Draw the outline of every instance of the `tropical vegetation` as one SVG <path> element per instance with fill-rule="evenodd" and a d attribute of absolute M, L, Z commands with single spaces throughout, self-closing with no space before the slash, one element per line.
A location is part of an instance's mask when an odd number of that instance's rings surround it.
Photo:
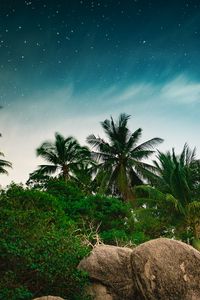
<path fill-rule="evenodd" d="M 40 156 L 48 162 L 48 164 L 40 165 L 38 170 L 36 172 L 43 175 L 48 174 L 53 174 L 57 172 L 59 176 L 66 180 L 70 179 L 73 176 L 74 170 L 76 167 L 85 162 L 90 162 L 90 150 L 86 147 L 81 147 L 77 140 L 73 137 L 69 137 L 65 138 L 61 134 L 57 133 L 55 135 L 55 142 L 53 143 L 49 141 L 44 142 L 37 150 L 37 156 Z"/>
<path fill-rule="evenodd" d="M 64 212 L 60 203 L 57 198 L 46 193 L 36 190 L 29 190 L 20 186 L 12 185 L 7 190 L 2 192 L 0 198 L 0 215 L 1 219 L 0 232 L 0 299 L 9 299 L 13 300 L 38 298 L 37 296 L 48 294 L 58 295 L 72 299 L 85 299 L 83 288 L 87 283 L 87 279 L 86 275 L 77 270 L 76 267 L 80 260 L 82 258 L 89 253 L 89 248 L 81 242 L 81 238 L 77 226 Z"/>
<path fill-rule="evenodd" d="M 148 158 L 154 153 L 153 148 L 163 141 L 161 138 L 153 138 L 138 145 L 138 142 L 142 134 L 142 129 L 140 128 L 133 132 L 128 129 L 127 125 L 130 115 L 124 114 L 121 113 L 116 123 L 113 118 L 104 120 L 101 124 L 108 139 L 108 141 L 105 140 L 92 134 L 87 137 L 87 142 L 97 150 L 92 152 L 93 156 L 99 163 L 99 169 L 97 177 L 100 177 L 100 186 L 103 191 L 109 190 L 111 193 L 115 192 L 125 200 L 134 198 L 134 194 L 133 190 L 134 186 L 142 183 L 142 179 L 146 177 L 146 172 L 154 168 L 143 160 Z"/>
<path fill-rule="evenodd" d="M 154 207 L 158 212 L 158 207 L 165 213 L 175 233 L 183 239 L 183 234 L 189 238 L 189 235 L 196 240 L 200 238 L 200 181 L 200 161 L 196 159 L 196 149 L 191 150 L 186 143 L 180 155 L 176 155 L 174 149 L 166 153 L 158 152 L 157 159 L 154 163 L 155 167 L 155 172 L 151 174 L 149 172 L 149 182 L 151 182 L 151 186 L 137 186 L 138 196 L 142 195 L 143 200 L 142 203 L 146 205 L 151 205 L 151 209 L 154 202 Z"/>
<path fill-rule="evenodd" d="M 159 138 L 153 138 L 141 143 L 142 131 L 141 127 L 133 132 L 128 128 L 129 115 L 121 114 L 117 120 L 111 118 L 101 122 L 105 138 L 92 134 L 87 137 L 88 146 L 81 146 L 74 137 L 66 137 L 56 132 L 54 140 L 42 143 L 36 150 L 36 154 L 44 160 L 44 164 L 40 165 L 30 175 L 26 185 L 18 185 L 14 183 L 0 190 L 0 216 L 2 221 L 0 225 L 0 299 L 21 300 L 27 300 L 44 295 L 51 294 L 74 300 L 88 299 L 84 292 L 88 282 L 87 275 L 77 270 L 77 265 L 82 258 L 87 255 L 95 244 L 104 243 L 108 244 L 133 247 L 141 243 L 161 236 L 185 241 L 200 250 L 200 161 L 196 155 L 196 149 L 191 149 L 186 143 L 179 155 L 174 149 L 164 152 L 155 149 L 163 140 Z M 12 167 L 11 163 L 5 160 L 0 160 L 0 173 L 7 173 L 7 168 Z M 154 153 L 154 159 L 149 159 Z"/>

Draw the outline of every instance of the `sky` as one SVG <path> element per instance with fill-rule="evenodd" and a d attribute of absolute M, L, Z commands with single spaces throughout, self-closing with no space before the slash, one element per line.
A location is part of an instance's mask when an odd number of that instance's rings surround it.
<path fill-rule="evenodd" d="M 141 142 L 154 137 L 164 138 L 164 143 L 158 148 L 162 151 L 167 151 L 174 147 L 178 154 L 186 141 L 191 148 L 197 146 L 197 156 L 200 157 L 200 140 L 198 136 L 200 128 L 200 1 L 184 0 L 120 0 L 0 0 L 0 107 L 0 131 L 2 135 L 0 142 L 0 152 L 5 153 L 5 158 L 13 163 L 13 169 L 9 171 L 9 176 L 1 175 L 0 184 L 4 186 L 12 181 L 25 182 L 31 172 L 43 161 L 36 157 L 35 149 L 45 140 L 53 140 L 55 131 L 67 136 L 75 136 L 84 146 L 86 137 L 92 133 L 103 136 L 100 122 L 112 116 L 116 119 L 121 112 L 130 113 L 129 128 L 133 131 L 140 127 L 144 130 Z"/>

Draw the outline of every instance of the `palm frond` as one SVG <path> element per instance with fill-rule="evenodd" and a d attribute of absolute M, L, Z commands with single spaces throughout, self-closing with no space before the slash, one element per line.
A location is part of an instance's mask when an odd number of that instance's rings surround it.
<path fill-rule="evenodd" d="M 39 165 L 38 169 L 36 171 L 41 174 L 46 175 L 44 174 L 49 174 L 49 175 L 53 174 L 58 170 L 58 166 L 52 165 Z"/>
<path fill-rule="evenodd" d="M 12 163 L 6 160 L 0 159 L 0 174 L 4 174 L 8 175 L 8 171 L 4 168 L 12 168 Z M 4 155 L 1 151 L 0 153 L 0 156 L 3 156 L 4 158 Z"/>
<path fill-rule="evenodd" d="M 0 158 L 0 166 L 3 167 L 8 167 L 12 168 L 12 163 L 8 161 L 4 160 L 1 160 Z"/>
<path fill-rule="evenodd" d="M 163 139 L 159 138 L 153 138 L 141 144 L 135 148 L 135 151 L 146 150 L 154 148 L 156 146 L 164 141 Z"/>
<path fill-rule="evenodd" d="M 136 145 L 142 134 L 142 129 L 140 128 L 139 127 L 136 131 L 131 134 L 127 142 L 126 148 L 128 149 L 126 150 L 130 150 L 128 151 L 132 150 L 133 146 Z"/>
<path fill-rule="evenodd" d="M 153 154 L 155 152 L 152 150 L 140 150 L 138 151 L 132 150 L 130 153 L 131 158 L 138 160 L 149 158 L 149 156 Z"/>
<path fill-rule="evenodd" d="M 8 175 L 9 174 L 7 170 L 6 170 L 2 167 L 0 167 L 0 174 L 3 174 Z"/>

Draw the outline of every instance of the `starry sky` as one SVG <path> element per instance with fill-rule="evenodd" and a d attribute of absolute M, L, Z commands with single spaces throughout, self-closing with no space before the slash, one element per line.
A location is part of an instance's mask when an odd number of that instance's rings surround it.
<path fill-rule="evenodd" d="M 41 161 L 35 156 L 35 150 L 45 139 L 53 139 L 56 130 L 66 136 L 73 135 L 83 144 L 87 135 L 92 133 L 103 135 L 99 122 L 110 116 L 117 117 L 120 112 L 126 112 L 132 116 L 129 125 L 131 130 L 143 127 L 143 140 L 158 136 L 166 140 L 159 149 L 165 151 L 174 147 L 179 152 L 186 141 L 192 147 L 197 146 L 197 155 L 200 155 L 200 142 L 198 135 L 200 128 L 199 116 L 200 112 L 200 1 L 177 0 L 74 0 L 0 0 L 0 105 L 4 107 L 0 111 L 0 130 L 2 134 L 0 142 L 0 151 L 4 152 L 6 158 L 14 163 L 9 177 L 1 176 L 1 184 L 8 184 L 11 180 L 26 182 L 29 173 L 33 171 Z"/>

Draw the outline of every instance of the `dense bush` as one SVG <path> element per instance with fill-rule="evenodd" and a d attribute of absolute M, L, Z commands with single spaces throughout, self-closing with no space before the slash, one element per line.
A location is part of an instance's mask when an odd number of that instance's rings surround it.
<path fill-rule="evenodd" d="M 71 181 L 69 181 L 68 182 L 58 179 L 55 178 L 48 181 L 45 185 L 45 190 L 50 194 L 59 199 L 59 202 L 66 206 L 69 201 L 73 201 L 71 202 L 78 201 L 86 195 L 78 188 L 78 185 Z"/>
<path fill-rule="evenodd" d="M 98 229 L 98 233 L 101 239 L 104 243 L 118 245 L 127 245 L 131 243 L 134 244 L 139 244 L 150 239 L 148 234 L 144 235 L 143 229 L 135 220 L 133 212 L 129 203 L 124 203 L 122 200 L 115 197 L 108 197 L 104 195 L 86 195 L 72 182 L 68 182 L 68 183 L 54 179 L 48 182 L 47 187 L 47 192 L 57 197 L 64 208 L 66 214 L 76 222 L 81 231 L 87 235 L 91 242 L 96 242 L 92 240 L 91 229 L 95 234 L 95 230 Z"/>
<path fill-rule="evenodd" d="M 77 270 L 76 267 L 80 260 L 89 252 L 88 248 L 82 245 L 75 225 L 64 213 L 61 206 L 56 198 L 40 191 L 25 190 L 21 187 L 12 185 L 7 191 L 2 193 L 0 199 L 0 216 L 1 220 L 0 231 L 0 299 L 18 300 L 23 299 L 31 299 L 36 296 L 48 294 L 60 295 L 62 297 L 72 299 L 84 299 L 83 288 L 87 281 L 86 275 Z"/>

